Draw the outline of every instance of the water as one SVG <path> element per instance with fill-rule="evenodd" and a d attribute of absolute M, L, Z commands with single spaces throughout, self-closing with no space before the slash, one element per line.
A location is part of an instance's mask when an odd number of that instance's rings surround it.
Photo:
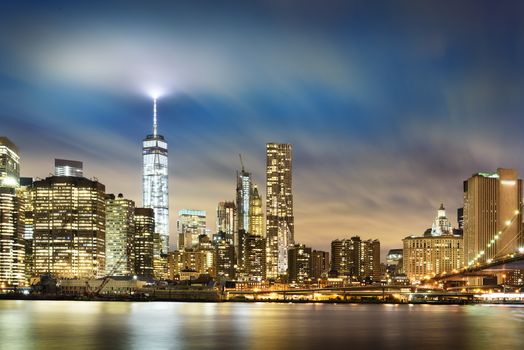
<path fill-rule="evenodd" d="M 240 303 L 180 303 L 158 302 L 138 303 L 122 302 L 38 301 L 0 300 L 0 349 L 69 349 L 73 350 L 90 349 L 256 349 L 424 349 L 524 349 L 524 308 L 504 306 L 400 305 L 363 305 Z"/>

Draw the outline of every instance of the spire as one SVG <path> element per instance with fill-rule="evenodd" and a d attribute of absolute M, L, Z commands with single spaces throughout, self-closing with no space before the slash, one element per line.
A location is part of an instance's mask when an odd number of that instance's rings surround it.
<path fill-rule="evenodd" d="M 439 210 L 445 210 L 443 203 L 441 203 Z"/>
<path fill-rule="evenodd" d="M 157 136 L 157 113 L 156 102 L 156 98 L 154 98 L 153 115 L 153 135 L 156 136 Z"/>

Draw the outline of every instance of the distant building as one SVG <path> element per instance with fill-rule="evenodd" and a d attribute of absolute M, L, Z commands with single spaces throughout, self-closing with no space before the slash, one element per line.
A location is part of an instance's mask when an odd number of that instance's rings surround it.
<path fill-rule="evenodd" d="M 250 215 L 249 217 L 251 199 L 252 185 L 251 173 L 246 171 L 245 170 L 242 164 L 242 169 L 237 175 L 236 201 L 237 215 L 237 230 L 244 230 L 248 232 L 250 225 Z"/>
<path fill-rule="evenodd" d="M 179 210 L 179 217 L 177 223 L 177 229 L 179 236 L 179 250 L 188 249 L 192 249 L 198 245 L 199 236 L 207 233 L 206 218 L 206 211 L 202 210 L 187 209 Z"/>
<path fill-rule="evenodd" d="M 522 199 L 522 180 L 518 178 L 517 170 L 500 168 L 494 173 L 477 173 L 464 182 L 464 261 L 466 265 L 482 264 L 491 259 L 496 259 L 515 252 L 520 247 L 524 246 L 524 235 L 522 235 L 522 215 L 521 211 Z"/>
<path fill-rule="evenodd" d="M 245 278 L 250 281 L 260 281 L 266 279 L 266 239 L 262 236 L 254 234 L 246 234 L 245 241 L 244 274 Z"/>
<path fill-rule="evenodd" d="M 311 279 L 317 280 L 323 277 L 327 277 L 330 269 L 330 263 L 329 252 L 313 250 L 311 254 L 311 260 L 312 258 L 311 267 Z"/>
<path fill-rule="evenodd" d="M 99 277 L 105 275 L 105 185 L 82 177 L 52 176 L 43 180 L 35 181 L 32 188 L 33 194 L 34 225 L 33 246 L 34 274 L 40 274 L 52 273 L 56 278 L 86 278 Z"/>
<path fill-rule="evenodd" d="M 132 249 L 135 227 L 134 219 L 135 205 L 134 201 L 125 198 L 120 193 L 116 198 L 114 194 L 108 194 L 106 197 L 106 241 L 105 247 L 106 251 L 106 274 L 113 276 L 122 275 L 129 275 L 134 269 L 132 265 Z"/>
<path fill-rule="evenodd" d="M 236 211 L 236 204 L 232 201 L 224 201 L 219 203 L 217 209 L 217 218 L 216 222 L 217 228 L 217 232 L 223 232 L 225 235 L 224 239 L 228 241 L 233 245 L 235 235 L 237 222 Z"/>
<path fill-rule="evenodd" d="M 406 237 L 403 241 L 402 259 L 403 271 L 411 281 L 420 281 L 435 274 L 452 271 L 461 268 L 463 264 L 463 240 L 461 235 L 454 235 L 451 225 L 445 214 L 443 205 L 441 205 L 437 212 L 437 217 L 432 228 L 431 234 L 422 236 L 412 236 Z"/>
<path fill-rule="evenodd" d="M 143 159 L 143 208 L 153 208 L 155 215 L 155 229 L 161 240 L 161 244 L 157 247 L 162 250 L 154 252 L 158 257 L 161 254 L 167 254 L 169 250 L 169 222 L 168 159 L 168 145 L 164 137 L 158 133 L 156 99 L 154 99 L 153 114 L 153 133 L 146 136 L 142 143 L 143 147 L 142 151 Z"/>
<path fill-rule="evenodd" d="M 386 269 L 387 273 L 391 276 L 394 276 L 399 275 L 403 273 L 403 249 L 390 249 L 386 257 Z"/>
<path fill-rule="evenodd" d="M 16 189 L 16 194 L 21 200 L 23 204 L 24 218 L 24 230 L 23 237 L 25 249 L 25 268 L 26 278 L 29 279 L 33 274 L 33 237 L 34 233 L 33 206 L 33 190 L 32 186 L 33 182 L 33 178 L 24 177 L 20 177 L 20 187 Z"/>
<path fill-rule="evenodd" d="M 151 277 L 154 275 L 154 252 L 155 222 L 154 210 L 151 208 L 134 208 L 134 234 L 132 242 L 132 258 L 133 274 Z"/>
<path fill-rule="evenodd" d="M 234 243 L 225 237 L 229 236 L 224 232 L 220 231 L 213 236 L 213 242 L 215 249 L 216 266 L 217 276 L 222 276 L 227 279 L 231 280 L 235 278 L 235 269 L 236 263 L 235 250 L 233 244 Z"/>
<path fill-rule="evenodd" d="M 26 285 L 26 274 L 24 241 L 23 237 L 24 231 L 24 213 L 23 201 L 16 193 L 14 188 L 0 186 L 0 287 L 20 287 Z"/>
<path fill-rule="evenodd" d="M 0 186 L 6 188 L 15 188 L 19 187 L 20 181 L 20 160 L 18 147 L 11 141 L 6 137 L 0 137 Z"/>
<path fill-rule="evenodd" d="M 250 199 L 249 218 L 250 216 L 249 222 L 250 226 L 248 232 L 253 235 L 261 236 L 265 236 L 264 225 L 264 215 L 262 205 L 262 200 L 256 185 L 253 185 L 252 191 Z"/>
<path fill-rule="evenodd" d="M 55 173 L 54 171 L 55 176 L 64 176 L 79 177 L 83 177 L 83 164 L 81 161 L 69 160 L 59 159 L 55 159 Z"/>
<path fill-rule="evenodd" d="M 289 270 L 288 277 L 288 282 L 302 284 L 310 282 L 312 271 L 312 249 L 302 244 L 296 244 L 290 248 L 288 252 L 288 266 Z"/>
<path fill-rule="evenodd" d="M 294 243 L 294 222 L 293 205 L 292 182 L 292 147 L 290 144 L 268 143 L 266 146 L 266 227 L 267 249 L 266 259 L 267 261 L 267 278 L 274 279 L 287 274 L 288 266 L 288 250 Z"/>
<path fill-rule="evenodd" d="M 345 239 L 332 241 L 331 248 L 331 269 L 339 276 L 345 276 L 362 281 L 379 281 L 381 277 L 380 266 L 380 242 L 377 240 L 368 240 L 362 241 L 359 236 L 355 236 L 350 239 Z"/>

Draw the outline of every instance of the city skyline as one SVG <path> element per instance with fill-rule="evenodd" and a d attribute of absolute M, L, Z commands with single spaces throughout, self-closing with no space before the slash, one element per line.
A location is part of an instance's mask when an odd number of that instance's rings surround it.
<path fill-rule="evenodd" d="M 157 105 L 162 119 L 162 131 L 170 145 L 170 213 L 186 208 L 202 209 L 214 214 L 217 202 L 233 199 L 239 151 L 261 192 L 265 194 L 264 149 L 267 142 L 283 142 L 293 144 L 295 241 L 326 251 L 331 240 L 355 235 L 380 239 L 383 250 L 400 247 L 400 240 L 409 234 L 422 235 L 440 202 L 444 202 L 456 227 L 455 209 L 462 206 L 462 182 L 474 173 L 504 167 L 524 172 L 520 151 L 524 147 L 521 93 L 523 89 L 522 51 L 513 43 L 523 39 L 518 18 L 523 6 L 515 3 L 495 10 L 485 3 L 464 2 L 410 9 L 406 2 L 388 11 L 359 3 L 341 4 L 326 10 L 312 3 L 299 10 L 273 4 L 259 5 L 258 14 L 235 3 L 213 15 L 199 13 L 196 8 L 162 3 L 156 8 L 136 6 L 121 12 L 112 27 L 110 19 L 117 11 L 109 6 L 96 22 L 90 21 L 95 9 L 83 12 L 65 5 L 58 15 L 43 7 L 36 7 L 30 20 L 14 5 L 6 5 L 1 29 L 16 29 L 16 36 L 0 38 L 4 52 L 0 74 L 2 135 L 6 135 L 20 148 L 22 176 L 47 177 L 54 158 L 83 160 L 87 177 L 97 177 L 111 193 L 122 193 L 139 204 L 141 199 L 140 142 L 150 125 L 149 85 L 166 85 Z M 253 19 L 245 34 L 235 33 L 234 27 Z M 229 25 L 226 12 L 237 9 L 239 16 Z M 354 10 L 366 19 L 363 23 L 343 9 Z M 171 215 L 170 232 L 175 232 L 176 215 Z M 151 18 L 163 11 L 167 14 L 153 24 Z M 214 215 L 209 216 L 208 228 L 214 228 Z M 249 35 L 261 43 L 253 48 Z M 75 22 L 75 30 L 69 32 L 71 19 Z M 89 61 L 97 57 L 99 64 L 93 66 Z M 170 87 L 164 76 L 174 81 Z M 206 21 L 208 27 L 194 24 Z M 182 20 L 185 13 L 193 20 Z"/>

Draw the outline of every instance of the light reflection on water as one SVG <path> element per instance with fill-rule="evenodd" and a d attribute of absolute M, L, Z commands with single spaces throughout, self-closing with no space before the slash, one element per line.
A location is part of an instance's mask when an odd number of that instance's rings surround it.
<path fill-rule="evenodd" d="M 178 349 L 319 349 L 339 348 L 351 349 L 524 349 L 524 308 L 503 306 L 363 305 L 236 303 L 171 303 L 153 302 L 147 303 L 56 301 L 19 301 L 1 300 L 0 305 L 0 349 Z"/>

